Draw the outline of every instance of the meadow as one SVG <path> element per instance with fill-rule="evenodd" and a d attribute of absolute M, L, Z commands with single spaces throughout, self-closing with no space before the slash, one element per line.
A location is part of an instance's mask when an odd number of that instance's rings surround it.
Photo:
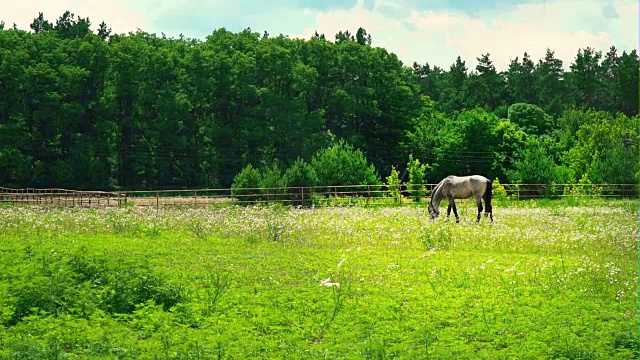
<path fill-rule="evenodd" d="M 495 201 L 493 224 L 485 218 L 475 225 L 476 206 L 469 200 L 458 205 L 461 223 L 445 219 L 446 207 L 442 204 L 441 217 L 431 222 L 426 206 L 293 208 L 279 206 L 198 208 L 139 208 L 81 209 L 7 206 L 0 208 L 0 358 L 25 359 L 246 359 L 250 358 L 305 359 L 638 359 L 638 200 L 571 198 L 560 200 Z"/>

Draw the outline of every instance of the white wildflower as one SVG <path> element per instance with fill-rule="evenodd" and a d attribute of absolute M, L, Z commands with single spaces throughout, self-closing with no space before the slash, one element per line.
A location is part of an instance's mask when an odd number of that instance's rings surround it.
<path fill-rule="evenodd" d="M 320 285 L 323 286 L 331 287 L 334 286 L 340 286 L 340 283 L 336 282 L 331 282 L 330 276 L 329 278 L 325 279 L 321 281 L 320 280 Z"/>

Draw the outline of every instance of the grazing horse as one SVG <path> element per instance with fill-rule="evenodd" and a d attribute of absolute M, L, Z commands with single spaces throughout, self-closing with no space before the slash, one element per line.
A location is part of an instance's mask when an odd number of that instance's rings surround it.
<path fill-rule="evenodd" d="M 466 176 L 460 177 L 451 175 L 442 180 L 434 189 L 431 198 L 428 209 L 432 220 L 439 215 L 439 206 L 442 199 L 446 198 L 449 202 L 447 214 L 448 219 L 452 208 L 457 222 L 459 222 L 456 206 L 454 200 L 457 199 L 465 199 L 473 196 L 476 200 L 478 211 L 476 223 L 480 222 L 481 214 L 483 209 L 482 204 L 483 198 L 485 203 L 485 218 L 488 213 L 493 223 L 491 200 L 492 196 L 492 181 L 483 176 L 477 175 Z"/>

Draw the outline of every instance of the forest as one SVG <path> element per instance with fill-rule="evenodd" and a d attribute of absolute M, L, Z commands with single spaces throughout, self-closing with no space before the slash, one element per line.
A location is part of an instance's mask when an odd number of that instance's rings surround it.
<path fill-rule="evenodd" d="M 636 183 L 639 179 L 639 60 L 637 50 L 619 52 L 613 45 L 606 53 L 589 47 L 579 49 L 567 70 L 550 48 L 542 59 L 533 59 L 528 53 L 514 55 L 507 70 L 498 72 L 489 53 L 478 54 L 478 66 L 470 69 L 460 56 L 447 69 L 425 63 L 403 64 L 393 52 L 375 46 L 375 36 L 363 29 L 339 31 L 333 38 L 317 33 L 307 40 L 256 32 L 249 29 L 235 33 L 219 27 L 204 39 L 174 38 L 140 31 L 114 35 L 104 21 L 95 28 L 89 18 L 82 18 L 68 11 L 52 22 L 40 13 L 27 30 L 0 24 L 0 186 L 105 190 L 110 189 L 165 189 L 239 186 L 377 184 L 396 171 L 402 181 L 410 182 L 407 168 L 418 169 L 425 182 L 436 182 L 446 175 L 480 174 L 505 183 Z"/>

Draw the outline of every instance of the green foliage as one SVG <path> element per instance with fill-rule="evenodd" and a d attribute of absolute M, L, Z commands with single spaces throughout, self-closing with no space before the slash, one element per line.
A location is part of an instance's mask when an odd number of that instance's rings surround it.
<path fill-rule="evenodd" d="M 239 196 L 239 201 L 253 201 L 258 200 L 258 197 L 252 196 L 246 196 L 257 192 L 254 190 L 260 188 L 262 184 L 262 176 L 259 170 L 255 168 L 249 163 L 246 167 L 235 176 L 232 186 L 233 194 Z"/>
<path fill-rule="evenodd" d="M 495 178 L 492 183 L 492 197 L 498 199 L 503 199 L 508 197 L 505 187 L 500 182 L 498 178 Z"/>
<path fill-rule="evenodd" d="M 315 170 L 318 177 L 318 185 L 326 186 L 339 185 L 376 185 L 381 184 L 380 178 L 373 164 L 369 164 L 363 152 L 344 141 L 340 140 L 338 143 L 328 148 L 320 150 L 313 156 L 311 164 Z"/>
<path fill-rule="evenodd" d="M 478 65 L 471 70 L 460 56 L 447 69 L 427 64 L 406 67 L 394 53 L 372 45 L 372 35 L 363 28 L 340 31 L 335 37 L 319 34 L 308 40 L 261 34 L 248 29 L 234 33 L 222 28 L 212 30 L 206 39 L 170 38 L 141 31 L 113 35 L 107 23 L 93 25 L 89 19 L 66 11 L 52 21 L 39 12 L 25 32 L 14 27 L 0 31 L 0 185 L 13 187 L 95 189 L 135 189 L 229 187 L 248 164 L 267 168 L 276 160 L 284 170 L 299 158 L 310 159 L 321 150 L 330 148 L 340 140 L 366 152 L 366 161 L 380 173 L 406 160 L 409 154 L 432 167 L 426 177 L 434 182 L 446 175 L 479 173 L 505 181 L 507 171 L 513 171 L 513 155 L 527 136 L 544 136 L 557 143 L 548 154 L 580 176 L 588 171 L 597 181 L 630 180 L 628 174 L 614 178 L 615 169 L 628 169 L 626 150 L 599 151 L 599 160 L 593 158 L 596 148 L 587 132 L 608 138 L 637 137 L 637 126 L 617 119 L 638 115 L 638 50 L 620 53 L 612 46 L 606 54 L 591 48 L 579 49 L 567 72 L 551 48 L 538 62 L 525 53 L 511 60 L 508 69 L 497 69 L 490 54 L 478 54 Z M 615 123 L 608 132 L 578 128 L 607 118 Z M 318 172 L 319 182 L 328 180 Z"/>
<path fill-rule="evenodd" d="M 515 154 L 517 159 L 513 162 L 514 170 L 507 170 L 507 176 L 512 183 L 536 184 L 544 184 L 549 185 L 555 183 L 560 183 L 564 184 L 570 182 L 570 174 L 569 169 L 556 164 L 545 148 L 543 142 L 532 137 L 527 140 L 526 147 L 520 150 Z"/>
<path fill-rule="evenodd" d="M 550 134 L 554 126 L 552 117 L 544 113 L 544 111 L 537 106 L 532 104 L 522 103 L 515 103 L 508 108 L 508 119 L 519 127 L 519 129 L 530 135 L 537 135 Z"/>
<path fill-rule="evenodd" d="M 407 171 L 409 174 L 409 183 L 413 185 L 408 185 L 408 190 L 410 195 L 417 198 L 418 202 L 423 197 L 427 196 L 427 190 L 424 184 L 426 183 L 425 176 L 427 172 L 430 168 L 428 164 L 421 164 L 419 159 L 414 159 L 412 154 L 409 155 L 409 160 L 407 164 Z"/>
<path fill-rule="evenodd" d="M 285 198 L 280 194 L 285 194 L 287 191 L 286 187 L 288 186 L 287 181 L 288 180 L 284 175 L 278 163 L 274 163 L 269 167 L 265 168 L 261 174 L 261 181 L 259 187 L 263 188 L 262 192 L 267 195 L 267 200 L 281 200 Z"/>
<path fill-rule="evenodd" d="M 285 176 L 289 187 L 293 188 L 300 187 L 312 187 L 318 185 L 318 177 L 315 170 L 312 165 L 306 162 L 303 159 L 299 158 L 285 171 L 284 177 Z M 311 201 L 311 197 L 313 193 L 313 189 L 301 189 L 299 194 L 292 195 L 292 200 L 294 200 L 294 204 L 298 204 L 299 200 L 301 205 L 308 205 Z M 291 189 L 288 191 L 296 193 L 298 189 Z"/>
<path fill-rule="evenodd" d="M 598 196 L 602 194 L 602 190 L 597 186 L 593 185 L 587 174 L 583 174 L 579 180 L 577 184 L 571 186 L 567 189 L 565 189 L 565 195 L 574 195 L 583 196 L 587 195 Z"/>
<path fill-rule="evenodd" d="M 289 186 L 296 187 L 310 187 L 315 186 L 318 182 L 318 177 L 312 165 L 299 158 L 285 171 L 285 176 L 287 180 Z"/>
<path fill-rule="evenodd" d="M 460 112 L 455 119 L 447 121 L 442 125 L 438 133 L 438 144 L 434 150 L 436 159 L 433 165 L 434 169 L 431 173 L 434 178 L 430 181 L 436 181 L 452 174 L 462 175 L 481 174 L 490 178 L 500 177 L 504 176 L 504 171 L 511 168 L 511 160 L 509 154 L 519 148 L 524 141 L 526 134 L 518 129 L 507 120 L 503 120 L 483 109 L 479 108 L 472 110 Z"/>
<path fill-rule="evenodd" d="M 597 183 L 611 183 L 615 184 L 628 183 L 635 183 L 638 169 L 638 144 L 639 138 L 638 128 L 639 116 L 629 118 L 621 113 L 614 117 L 604 112 L 587 111 L 578 119 L 567 118 L 563 123 L 568 132 L 575 129 L 575 137 L 572 142 L 564 141 L 571 144 L 563 159 L 572 169 L 577 174 L 587 174 L 589 179 Z M 579 124 L 569 120 L 582 120 Z"/>
<path fill-rule="evenodd" d="M 403 198 L 400 187 L 401 185 L 401 181 L 399 178 L 399 172 L 392 166 L 390 175 L 386 177 L 387 183 L 387 188 L 391 194 L 391 195 L 396 203 L 402 203 Z"/>
<path fill-rule="evenodd" d="M 602 184 L 631 184 L 637 182 L 636 175 L 638 172 L 638 160 L 637 162 L 638 152 L 634 149 L 625 147 L 622 144 L 610 150 L 605 154 L 595 153 L 591 164 L 586 173 L 595 183 Z"/>
<path fill-rule="evenodd" d="M 7 292 L 15 295 L 10 298 L 10 314 L 4 314 L 4 325 L 9 327 L 17 325 L 34 315 L 47 314 L 57 317 L 62 317 L 66 315 L 78 316 L 87 318 L 101 311 L 112 315 L 133 313 L 138 305 L 150 301 L 167 310 L 185 299 L 185 295 L 181 286 L 168 285 L 164 278 L 154 273 L 148 265 L 130 262 L 116 262 L 103 259 L 88 257 L 82 253 L 74 254 L 66 257 L 56 253 L 37 253 L 28 247 L 23 255 L 26 259 L 24 267 L 8 285 Z"/>
<path fill-rule="evenodd" d="M 400 145 L 400 147 L 405 154 L 416 154 L 416 159 L 423 159 L 434 158 L 436 147 L 444 141 L 439 135 L 442 128 L 446 124 L 451 121 L 444 113 L 436 109 L 436 105 L 433 100 L 426 96 L 422 96 L 422 105 L 419 116 L 410 121 L 410 128 L 405 132 L 404 139 Z"/>

